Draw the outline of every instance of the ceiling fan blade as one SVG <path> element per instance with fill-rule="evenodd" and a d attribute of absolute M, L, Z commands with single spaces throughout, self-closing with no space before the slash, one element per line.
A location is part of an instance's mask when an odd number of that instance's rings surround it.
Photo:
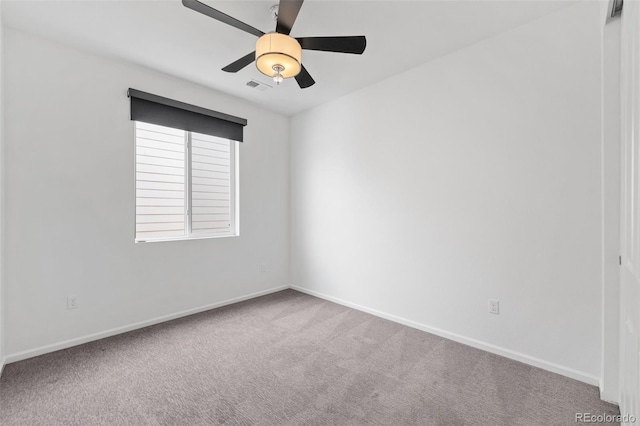
<path fill-rule="evenodd" d="M 250 64 L 255 60 L 255 51 L 250 53 L 230 64 L 222 68 L 223 71 L 231 73 L 235 73 L 239 71 Z"/>
<path fill-rule="evenodd" d="M 280 0 L 278 8 L 277 19 L 277 23 L 276 32 L 287 35 L 290 34 L 292 28 L 296 19 L 300 9 L 303 3 L 303 0 Z"/>
<path fill-rule="evenodd" d="M 302 66 L 300 72 L 295 78 L 300 88 L 303 89 L 307 88 L 315 84 L 314 80 L 310 75 L 304 66 Z"/>
<path fill-rule="evenodd" d="M 302 49 L 333 52 L 357 54 L 362 54 L 366 47 L 366 40 L 365 36 L 351 36 L 333 37 L 304 37 L 295 39 L 301 44 Z"/>
<path fill-rule="evenodd" d="M 183 5 L 188 8 L 224 23 L 259 37 L 265 34 L 264 32 L 221 12 L 207 5 L 196 0 L 182 0 Z"/>

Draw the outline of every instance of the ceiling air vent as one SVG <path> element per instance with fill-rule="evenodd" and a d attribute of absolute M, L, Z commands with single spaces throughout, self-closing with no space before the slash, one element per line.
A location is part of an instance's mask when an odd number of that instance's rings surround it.
<path fill-rule="evenodd" d="M 261 91 L 265 91 L 273 87 L 271 86 L 266 84 L 252 79 L 246 83 L 246 86 Z"/>

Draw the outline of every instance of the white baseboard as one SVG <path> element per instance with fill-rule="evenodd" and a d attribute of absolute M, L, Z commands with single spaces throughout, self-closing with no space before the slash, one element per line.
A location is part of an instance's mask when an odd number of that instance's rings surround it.
<path fill-rule="evenodd" d="M 95 333 L 81 337 L 43 346 L 36 348 L 7 355 L 3 360 L 2 365 L 26 359 L 67 348 L 138 329 L 179 318 L 232 304 L 288 289 L 289 285 L 285 285 L 226 300 L 171 314 L 158 317 L 148 320 Z"/>
<path fill-rule="evenodd" d="M 599 379 L 595 376 L 567 367 L 514 351 L 501 347 L 453 333 L 380 311 L 366 307 L 321 293 L 294 285 L 290 285 L 292 289 L 326 300 L 361 311 L 404 325 L 464 344 L 479 349 L 533 366 L 577 380 L 592 385 L 599 386 Z"/>
<path fill-rule="evenodd" d="M 508 358 L 518 361 L 592 385 L 599 386 L 599 379 L 589 374 L 501 347 L 423 324 L 394 315 L 366 307 L 318 292 L 293 285 L 285 285 L 207 305 L 104 331 L 8 355 L 0 361 L 0 375 L 5 364 L 7 364 L 108 337 L 209 310 L 273 293 L 290 288 L 326 300 L 380 317 L 401 324 Z"/>
<path fill-rule="evenodd" d="M 1 378 L 2 374 L 5 364 L 6 366 L 7 361 L 6 357 L 2 357 L 0 360 L 0 376 Z"/>

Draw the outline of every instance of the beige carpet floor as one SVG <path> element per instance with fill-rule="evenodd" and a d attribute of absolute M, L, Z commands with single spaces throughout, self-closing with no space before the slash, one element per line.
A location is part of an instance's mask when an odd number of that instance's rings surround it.
<path fill-rule="evenodd" d="M 618 414 L 618 407 L 600 401 L 598 388 L 291 290 L 289 290 L 8 365 L 0 379 L 0 425 L 20 425 L 457 425 L 576 425 L 575 413 Z"/>

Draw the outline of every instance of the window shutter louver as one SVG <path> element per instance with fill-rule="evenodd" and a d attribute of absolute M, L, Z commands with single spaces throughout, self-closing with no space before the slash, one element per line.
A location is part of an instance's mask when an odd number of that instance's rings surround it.
<path fill-rule="evenodd" d="M 136 240 L 142 240 L 167 237 L 176 237 L 186 235 L 186 200 L 185 163 L 186 159 L 185 150 L 185 131 L 139 122 L 136 125 Z"/>
<path fill-rule="evenodd" d="M 191 132 L 191 178 L 192 182 L 191 201 L 191 235 L 201 235 L 229 233 L 232 225 L 232 209 L 231 190 L 233 183 L 232 164 L 234 160 L 232 151 L 230 147 L 231 142 L 217 137 Z"/>

